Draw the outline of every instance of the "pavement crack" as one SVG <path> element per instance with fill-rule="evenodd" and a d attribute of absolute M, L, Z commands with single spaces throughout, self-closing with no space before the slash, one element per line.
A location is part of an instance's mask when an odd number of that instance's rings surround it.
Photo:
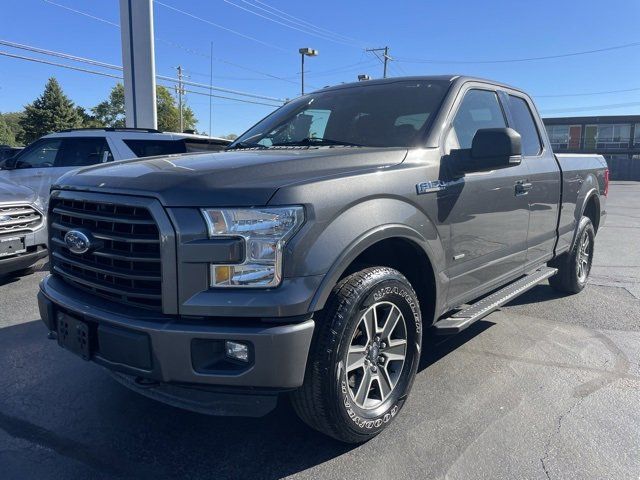
<path fill-rule="evenodd" d="M 554 439 L 559 435 L 562 428 L 563 421 L 572 413 L 574 409 L 581 405 L 584 400 L 586 396 L 580 398 L 571 405 L 567 410 L 558 417 L 556 427 L 547 440 L 544 452 L 540 459 L 541 465 L 547 479 L 551 480 L 550 472 L 547 464 Z"/>

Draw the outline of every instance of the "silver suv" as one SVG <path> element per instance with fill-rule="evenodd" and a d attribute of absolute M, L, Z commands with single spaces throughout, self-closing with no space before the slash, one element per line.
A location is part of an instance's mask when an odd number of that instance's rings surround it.
<path fill-rule="evenodd" d="M 67 130 L 44 136 L 30 145 L 13 157 L 5 161 L 0 172 L 0 179 L 5 179 L 30 188 L 46 201 L 48 197 L 50 186 L 65 173 L 80 167 L 139 157 L 175 154 L 197 151 L 217 151 L 223 149 L 231 142 L 227 140 L 190 134 L 168 133 L 147 129 L 125 129 L 105 128 L 103 129 L 83 129 Z"/>
<path fill-rule="evenodd" d="M 43 207 L 35 192 L 28 188 L 19 186 L 7 181 L 0 179 L 0 276 L 28 269 L 47 255 L 47 237 L 44 218 Z"/>

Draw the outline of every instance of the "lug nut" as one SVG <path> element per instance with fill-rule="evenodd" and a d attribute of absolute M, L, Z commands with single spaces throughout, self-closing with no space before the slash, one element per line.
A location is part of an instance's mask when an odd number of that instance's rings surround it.
<path fill-rule="evenodd" d="M 376 373 L 377 371 L 377 367 L 373 366 L 372 365 L 371 369 L 373 373 Z"/>
<path fill-rule="evenodd" d="M 385 342 L 383 342 L 380 344 L 380 348 L 386 348 L 387 346 Z"/>

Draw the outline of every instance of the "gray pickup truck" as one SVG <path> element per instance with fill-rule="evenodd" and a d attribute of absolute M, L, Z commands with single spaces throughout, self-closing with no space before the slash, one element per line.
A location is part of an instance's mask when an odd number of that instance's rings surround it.
<path fill-rule="evenodd" d="M 346 442 L 362 442 L 381 432 L 398 414 L 410 392 L 421 354 L 423 331 L 449 335 L 460 331 L 546 278 L 558 290 L 574 294 L 585 288 L 593 257 L 595 236 L 605 217 L 609 173 L 604 159 L 596 155 L 553 155 L 543 124 L 529 96 L 520 90 L 488 80 L 456 76 L 390 78 L 326 88 L 294 100 L 267 116 L 221 153 L 157 157 L 84 168 L 60 179 L 51 196 L 49 211 L 51 274 L 41 282 L 38 305 L 47 328 L 61 346 L 108 369 L 118 381 L 143 394 L 166 403 L 204 413 L 261 416 L 274 408 L 280 395 L 288 394 L 298 415 L 313 428 Z"/>

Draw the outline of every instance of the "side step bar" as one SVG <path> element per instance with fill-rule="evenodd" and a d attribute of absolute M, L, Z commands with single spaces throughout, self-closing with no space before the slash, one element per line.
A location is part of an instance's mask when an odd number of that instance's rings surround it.
<path fill-rule="evenodd" d="M 438 321 L 434 325 L 435 333 L 439 335 L 446 335 L 458 333 L 463 330 L 521 294 L 529 290 L 542 281 L 556 274 L 558 269 L 549 267 L 543 267 L 506 286 L 490 295 L 478 301 L 465 309 Z"/>

